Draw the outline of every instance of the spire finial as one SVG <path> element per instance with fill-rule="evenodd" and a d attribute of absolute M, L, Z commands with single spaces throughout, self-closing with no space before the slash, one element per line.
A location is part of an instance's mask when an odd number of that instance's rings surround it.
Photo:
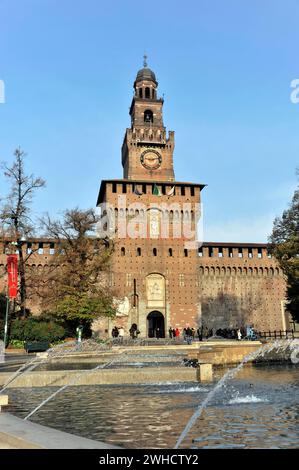
<path fill-rule="evenodd" d="M 147 56 L 145 53 L 143 57 L 144 59 L 143 64 L 144 68 L 147 67 L 148 63 L 147 65 Z"/>

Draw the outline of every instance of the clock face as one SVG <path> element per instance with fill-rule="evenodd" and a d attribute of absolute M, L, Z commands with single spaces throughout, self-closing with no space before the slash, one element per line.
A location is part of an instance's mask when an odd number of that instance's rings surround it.
<path fill-rule="evenodd" d="M 147 169 L 152 170 L 158 169 L 161 165 L 162 159 L 161 155 L 157 151 L 150 149 L 148 149 L 143 152 L 140 157 L 141 164 Z"/>

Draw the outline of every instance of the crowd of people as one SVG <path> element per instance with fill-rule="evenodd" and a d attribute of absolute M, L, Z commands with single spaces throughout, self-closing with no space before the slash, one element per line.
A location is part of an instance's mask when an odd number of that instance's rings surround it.
<path fill-rule="evenodd" d="M 174 328 L 170 326 L 168 332 L 169 339 L 178 339 L 182 338 L 187 344 L 191 344 L 193 340 L 198 339 L 199 341 L 203 341 L 203 339 L 207 339 L 214 336 L 230 339 L 235 339 L 240 340 L 243 338 L 248 339 L 255 334 L 255 333 L 252 327 L 242 328 L 220 328 L 215 331 L 206 327 L 201 327 L 196 330 L 188 325 L 180 331 L 178 327 Z M 114 326 L 111 333 L 113 338 L 119 338 L 120 342 L 124 339 L 125 332 L 123 327 Z M 129 330 L 130 337 L 133 339 L 137 339 L 140 332 L 136 323 L 133 323 Z M 164 331 L 161 331 L 158 327 L 154 331 L 154 336 L 158 339 L 164 337 Z"/>

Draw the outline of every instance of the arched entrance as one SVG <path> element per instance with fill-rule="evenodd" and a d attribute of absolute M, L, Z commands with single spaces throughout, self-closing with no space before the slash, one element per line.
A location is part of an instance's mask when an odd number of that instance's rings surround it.
<path fill-rule="evenodd" d="M 147 316 L 148 336 L 149 337 L 157 337 L 164 338 L 165 336 L 165 326 L 164 317 L 162 313 L 158 311 L 153 311 Z"/>

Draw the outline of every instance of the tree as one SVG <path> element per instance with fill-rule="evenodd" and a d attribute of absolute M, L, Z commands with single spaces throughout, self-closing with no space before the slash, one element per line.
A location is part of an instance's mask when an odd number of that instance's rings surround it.
<path fill-rule="evenodd" d="M 107 276 L 110 258 L 113 251 L 113 245 L 105 239 L 96 238 L 96 229 L 98 218 L 93 209 L 84 210 L 76 209 L 64 211 L 63 220 L 51 220 L 49 216 L 44 217 L 42 223 L 46 230 L 47 235 L 55 244 L 55 253 L 53 261 L 48 273 L 44 278 L 43 285 L 38 289 L 43 297 L 42 302 L 44 309 L 55 314 L 57 318 L 77 325 L 78 323 L 89 324 L 99 316 L 114 316 L 113 297 L 107 286 Z"/>
<path fill-rule="evenodd" d="M 11 185 L 10 193 L 4 202 L 0 210 L 0 221 L 2 226 L 2 230 L 6 237 L 13 243 L 12 247 L 18 252 L 19 290 L 19 304 L 21 316 L 26 316 L 27 285 L 26 274 L 26 263 L 30 254 L 26 254 L 24 247 L 24 240 L 33 235 L 34 231 L 34 224 L 31 217 L 31 203 L 36 190 L 45 186 L 45 182 L 42 178 L 31 175 L 26 175 L 24 165 L 24 159 L 26 154 L 19 148 L 14 151 L 15 160 L 10 168 L 7 164 L 3 164 L 4 172 Z"/>
<path fill-rule="evenodd" d="M 269 238 L 269 249 L 278 261 L 287 279 L 287 297 L 288 301 L 287 305 L 287 309 L 291 314 L 295 321 L 299 321 L 299 185 L 294 193 L 293 197 L 288 209 L 283 212 L 282 217 L 277 217 L 274 221 L 272 234 Z M 299 170 L 296 171 L 299 177 Z"/>

